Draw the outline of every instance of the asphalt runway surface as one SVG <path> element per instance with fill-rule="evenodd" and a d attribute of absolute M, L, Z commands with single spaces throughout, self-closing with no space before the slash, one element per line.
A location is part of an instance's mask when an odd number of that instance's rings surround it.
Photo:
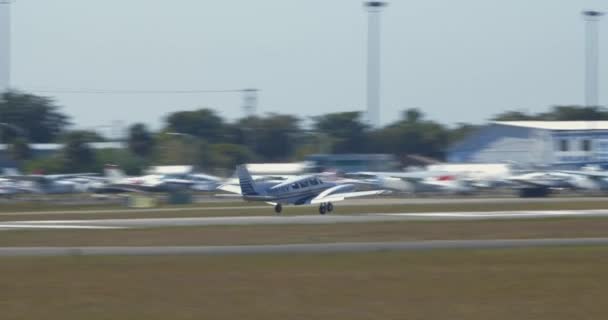
<path fill-rule="evenodd" d="M 278 225 L 356 223 L 389 222 L 394 221 L 460 221 L 483 220 L 532 219 L 557 218 L 587 218 L 608 217 L 608 210 L 559 210 L 555 211 L 507 211 L 485 212 L 448 212 L 414 213 L 367 213 L 347 215 L 310 215 L 288 216 L 239 216 L 223 217 L 153 218 L 102 219 L 52 220 L 9 221 L 0 223 L 0 230 L 29 229 L 118 229 L 141 228 L 179 227 L 198 226 L 217 226 Z"/>
<path fill-rule="evenodd" d="M 173 246 L 151 247 L 0 247 L 0 257 L 21 256 L 92 256 L 103 255 L 126 256 L 179 255 L 236 255 L 259 254 L 294 254 L 317 253 L 345 253 L 368 252 L 412 251 L 429 250 L 478 249 L 496 249 L 546 247 L 577 246 L 608 246 L 608 238 L 578 238 L 576 239 L 531 239 L 509 240 L 448 240 L 426 241 L 390 242 L 334 243 L 316 244 L 255 245 L 227 246 Z"/>

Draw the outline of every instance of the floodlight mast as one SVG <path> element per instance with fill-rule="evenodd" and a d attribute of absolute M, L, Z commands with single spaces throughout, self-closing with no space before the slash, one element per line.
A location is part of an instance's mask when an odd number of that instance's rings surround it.
<path fill-rule="evenodd" d="M 380 126 L 380 72 L 381 63 L 380 28 L 380 14 L 383 8 L 387 6 L 387 3 L 383 1 L 368 1 L 363 4 L 368 13 L 367 62 L 367 121 L 370 127 L 377 128 Z"/>
<path fill-rule="evenodd" d="M 604 14 L 603 12 L 589 10 L 581 12 L 585 21 L 585 102 L 585 106 L 590 107 L 599 107 L 599 51 L 599 34 L 598 23 L 600 19 Z"/>

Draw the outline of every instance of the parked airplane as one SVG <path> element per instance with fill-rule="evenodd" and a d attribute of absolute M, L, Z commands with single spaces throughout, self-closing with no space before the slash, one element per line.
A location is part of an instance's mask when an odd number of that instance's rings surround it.
<path fill-rule="evenodd" d="M 334 208 L 332 202 L 342 201 L 348 198 L 377 195 L 388 192 L 384 190 L 361 191 L 355 192 L 355 184 L 340 184 L 333 182 L 324 181 L 320 176 L 316 175 L 297 176 L 281 181 L 274 180 L 262 181 L 255 181 L 250 174 L 245 165 L 239 165 L 236 170 L 239 181 L 239 186 L 229 185 L 222 185 L 217 189 L 240 194 L 246 201 L 262 201 L 273 205 L 276 213 L 280 213 L 284 204 L 302 205 L 313 204 L 319 204 L 319 213 L 324 214 L 328 212 L 332 212 Z"/>
<path fill-rule="evenodd" d="M 357 172 L 346 175 L 350 177 L 357 178 L 370 183 L 374 183 L 381 188 L 389 189 L 404 192 L 414 193 L 423 192 L 439 192 L 453 194 L 464 194 L 473 192 L 474 189 L 467 180 L 460 179 L 456 174 L 448 174 L 441 172 L 421 171 L 415 172 Z"/>
<path fill-rule="evenodd" d="M 18 183 L 12 180 L 8 179 L 0 178 L 0 197 L 11 197 L 14 195 L 21 193 L 27 192 L 29 191 L 25 190 L 21 187 L 20 187 Z"/>
<path fill-rule="evenodd" d="M 86 185 L 91 177 L 93 178 L 94 173 L 55 174 L 46 175 L 42 174 L 28 174 L 24 175 L 13 169 L 6 169 L 2 177 L 11 181 L 13 181 L 13 187 L 22 192 L 41 193 L 48 194 L 81 192 L 86 191 Z"/>
<path fill-rule="evenodd" d="M 565 171 L 558 171 L 562 174 L 568 175 L 569 179 L 567 180 L 573 189 L 595 192 L 604 191 L 608 190 L 608 172 L 602 170 L 598 168 L 585 168 L 581 170 Z"/>
<path fill-rule="evenodd" d="M 513 188 L 518 189 L 520 197 L 545 197 L 549 195 L 552 190 L 572 188 L 572 176 L 568 174 L 564 173 L 548 171 L 542 171 L 538 172 L 532 172 L 514 175 L 506 179 L 511 184 Z"/>
<path fill-rule="evenodd" d="M 191 173 L 179 178 L 190 180 L 193 184 L 189 187 L 195 191 L 216 191 L 217 187 L 221 185 L 224 179 L 216 176 L 206 174 L 198 173 Z"/>
<path fill-rule="evenodd" d="M 167 178 L 163 175 L 154 174 L 135 177 L 126 176 L 123 171 L 116 166 L 110 165 L 104 169 L 105 177 L 101 177 L 95 182 L 91 186 L 90 190 L 97 193 L 111 193 L 134 192 L 164 192 L 179 188 L 187 187 L 193 184 L 192 180 Z"/>

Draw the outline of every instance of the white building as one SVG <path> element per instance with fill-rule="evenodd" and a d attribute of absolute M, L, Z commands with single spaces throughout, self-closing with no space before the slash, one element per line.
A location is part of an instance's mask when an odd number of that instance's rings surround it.
<path fill-rule="evenodd" d="M 448 150 L 447 155 L 448 162 L 457 163 L 511 163 L 525 165 L 561 167 L 568 167 L 573 168 L 591 164 L 597 164 L 608 168 L 608 121 L 508 121 L 504 122 L 493 122 L 479 130 Z"/>

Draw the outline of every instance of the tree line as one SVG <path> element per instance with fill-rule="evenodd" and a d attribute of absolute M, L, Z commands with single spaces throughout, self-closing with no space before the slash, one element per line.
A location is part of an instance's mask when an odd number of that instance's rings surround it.
<path fill-rule="evenodd" d="M 291 115 L 273 113 L 242 118 L 235 121 L 228 121 L 220 116 L 215 110 L 206 108 L 192 111 L 179 111 L 166 115 L 162 130 L 152 131 L 145 124 L 135 123 L 130 126 L 124 141 L 128 147 L 123 150 L 93 150 L 87 143 L 105 141 L 105 137 L 94 131 L 72 129 L 71 120 L 52 99 L 31 94 L 13 91 L 2 94 L 0 102 L 0 142 L 9 144 L 9 155 L 27 171 L 64 172 L 101 171 L 104 164 L 111 163 L 121 165 L 128 173 L 137 174 L 148 165 L 166 165 L 189 164 L 197 166 L 207 171 L 229 173 L 238 163 L 253 162 L 276 162 L 301 160 L 307 155 L 317 153 L 389 153 L 400 157 L 406 155 L 420 155 L 442 160 L 448 147 L 477 129 L 477 125 L 463 123 L 455 126 L 449 126 L 427 118 L 420 109 L 406 109 L 400 119 L 381 128 L 373 129 L 366 125 L 361 111 L 331 113 L 313 117 L 305 124 L 303 119 Z M 608 110 L 600 107 L 556 106 L 546 113 L 530 114 L 520 111 L 509 111 L 498 115 L 491 120 L 507 121 L 522 120 L 599 120 L 608 119 Z M 44 158 L 33 157 L 28 143 L 50 143 L 63 143 L 63 149 L 53 156 Z"/>

